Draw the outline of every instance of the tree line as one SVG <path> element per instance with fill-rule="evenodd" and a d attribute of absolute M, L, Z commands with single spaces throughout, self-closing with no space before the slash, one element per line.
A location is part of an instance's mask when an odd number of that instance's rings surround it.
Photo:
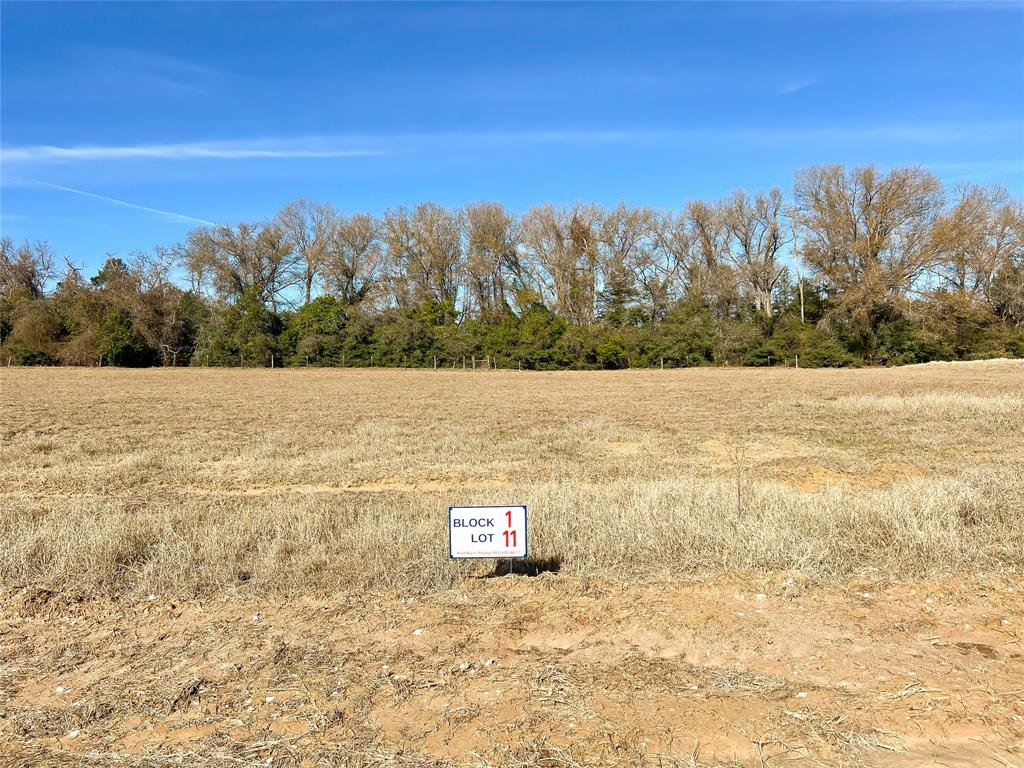
<path fill-rule="evenodd" d="M 493 201 L 453 210 L 429 202 L 376 215 L 341 213 L 328 204 L 299 199 L 268 220 L 193 229 L 180 244 L 108 259 L 91 278 L 66 257 L 61 264 L 48 244 L 0 240 L 0 356 L 8 364 L 290 366 L 480 366 L 529 369 L 663 367 L 714 364 L 831 366 L 904 363 L 999 356 L 1024 357 L 1024 207 L 1001 188 L 964 184 L 947 191 L 933 174 L 919 166 L 880 170 L 830 165 L 799 170 L 788 198 L 779 188 L 689 203 L 675 212 L 640 206 L 540 205 L 518 215 Z"/>

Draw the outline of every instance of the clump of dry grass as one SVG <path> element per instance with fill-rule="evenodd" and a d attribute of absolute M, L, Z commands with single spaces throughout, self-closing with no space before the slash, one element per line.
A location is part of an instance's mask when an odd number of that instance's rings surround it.
<path fill-rule="evenodd" d="M 593 487 L 558 482 L 520 486 L 515 497 L 531 507 L 531 554 L 560 563 L 564 572 L 633 579 L 658 578 L 726 570 L 802 571 L 826 578 L 850 576 L 870 568 L 899 578 L 965 570 L 1019 569 L 1024 567 L 1024 530 L 1016 507 L 1024 498 L 1024 484 L 1019 477 L 988 477 L 986 490 L 960 481 L 915 480 L 881 491 L 838 486 L 823 494 L 804 493 L 773 483 L 749 484 L 739 502 L 730 482 L 697 480 L 644 482 L 620 480 Z M 401 494 L 306 495 L 302 496 L 157 499 L 142 511 L 120 501 L 101 498 L 7 502 L 0 519 L 0 579 L 9 584 L 45 585 L 51 589 L 114 592 L 129 590 L 198 594 L 225 589 L 286 592 L 377 588 L 420 590 L 444 587 L 480 570 L 479 564 L 447 561 L 444 496 Z M 491 497 L 476 491 L 462 497 L 469 503 L 486 503 Z"/>
<path fill-rule="evenodd" d="M 567 573 L 639 579 L 727 570 L 798 570 L 823 578 L 845 577 L 869 569 L 900 577 L 959 571 L 1008 570 L 1024 567 L 1024 451 L 1019 437 L 1024 423 L 1024 364 L 875 371 L 716 370 L 538 374 L 411 371 L 3 370 L 1 382 L 3 455 L 0 465 L 0 585 L 114 593 L 126 590 L 200 594 L 223 590 L 288 593 L 342 589 L 428 590 L 480 572 L 481 565 L 447 561 L 445 514 L 448 504 L 528 503 L 531 554 L 559 562 Z"/>
<path fill-rule="evenodd" d="M 910 395 L 852 395 L 839 398 L 830 404 L 833 408 L 860 413 L 877 412 L 912 417 L 928 416 L 933 417 L 940 415 L 947 418 L 970 419 L 1014 416 L 1020 419 L 1024 413 L 1024 397 L 1004 393 L 989 395 L 976 395 L 951 392 L 918 392 Z"/>

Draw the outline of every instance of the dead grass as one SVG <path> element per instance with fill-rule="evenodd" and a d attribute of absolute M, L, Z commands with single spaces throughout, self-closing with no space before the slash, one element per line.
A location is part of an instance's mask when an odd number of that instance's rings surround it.
<path fill-rule="evenodd" d="M 897 415 L 903 418 L 934 418 L 938 416 L 960 419 L 993 419 L 1001 417 L 1009 417 L 1019 419 L 1024 411 L 1024 397 L 1008 394 L 986 395 L 974 395 L 944 392 L 926 392 L 909 395 L 856 395 L 839 398 L 832 405 L 839 409 L 861 414 L 876 411 L 889 415 Z"/>
<path fill-rule="evenodd" d="M 197 595 L 220 591 L 295 593 L 343 589 L 429 590 L 451 586 L 485 566 L 446 561 L 445 508 L 450 504 L 527 503 L 531 513 L 531 554 L 560 563 L 564 574 L 638 580 L 720 571 L 800 571 L 825 580 L 871 571 L 904 578 L 964 571 L 1019 571 L 1024 565 L 1024 363 L 1003 362 L 856 371 L 711 370 L 563 373 L 314 370 L 310 371 L 5 369 L 0 373 L 2 444 L 0 467 L 0 585 L 43 587 L 60 591 Z"/>

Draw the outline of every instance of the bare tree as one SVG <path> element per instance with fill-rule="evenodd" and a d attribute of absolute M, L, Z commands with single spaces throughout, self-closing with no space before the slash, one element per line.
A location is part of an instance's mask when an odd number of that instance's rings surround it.
<path fill-rule="evenodd" d="M 380 237 L 380 224 L 375 218 L 367 214 L 358 214 L 350 217 L 338 216 L 334 219 L 328 235 L 325 259 L 322 266 L 323 279 L 329 291 L 349 305 L 357 305 L 373 297 L 382 279 L 385 265 L 385 256 Z"/>
<path fill-rule="evenodd" d="M 658 320 L 663 319 L 671 304 L 680 299 L 686 288 L 689 271 L 687 267 L 689 259 L 691 238 L 685 213 L 675 214 L 671 210 L 657 215 L 654 231 L 655 246 L 651 253 L 651 262 L 638 270 L 638 279 L 649 297 L 652 319 Z"/>
<path fill-rule="evenodd" d="M 549 204 L 531 209 L 523 219 L 523 243 L 530 266 L 529 271 L 543 299 L 564 317 L 575 323 L 584 325 L 593 323 L 598 285 L 598 228 L 602 215 L 597 208 L 576 203 L 572 208 L 557 208 Z"/>
<path fill-rule="evenodd" d="M 176 253 L 157 247 L 152 253 L 138 252 L 132 255 L 129 264 L 130 273 L 137 288 L 130 300 L 130 307 L 138 329 L 149 345 L 158 350 L 163 366 L 176 366 L 180 355 L 187 350 L 192 351 L 196 339 L 188 333 L 188 319 L 184 310 L 185 294 L 173 281 L 173 270 L 176 263 Z"/>
<path fill-rule="evenodd" d="M 729 234 L 722 206 L 709 204 L 703 201 L 694 201 L 685 206 L 684 218 L 687 234 L 685 240 L 687 247 L 684 268 L 686 275 L 686 292 L 689 297 L 713 309 L 718 317 L 723 318 L 729 316 L 738 301 L 738 292 L 734 273 L 728 261 L 729 251 Z"/>
<path fill-rule="evenodd" d="M 753 200 L 741 191 L 736 192 L 723 206 L 723 222 L 730 239 L 728 257 L 734 266 L 738 277 L 749 292 L 757 312 L 771 316 L 773 309 L 773 295 L 777 282 L 785 272 L 785 267 L 779 263 L 780 253 L 786 242 L 783 236 L 783 194 L 777 187 L 766 193 L 759 192 Z"/>
<path fill-rule="evenodd" d="M 330 238 L 337 216 L 329 204 L 311 202 L 303 197 L 284 206 L 279 213 L 276 221 L 277 225 L 287 236 L 294 250 L 295 257 L 294 266 L 297 280 L 303 289 L 304 303 L 308 304 L 311 300 L 314 285 L 320 276 L 327 253 Z"/>
<path fill-rule="evenodd" d="M 281 304 L 289 304 L 288 291 L 296 285 L 294 252 L 292 244 L 278 224 L 253 224 L 244 222 L 235 227 L 221 225 L 192 231 L 179 255 L 186 267 L 193 285 L 202 286 L 209 280 L 217 294 L 225 298 L 236 298 L 249 290 L 255 290 L 261 299 L 269 303 L 275 313 Z"/>
<path fill-rule="evenodd" d="M 152 252 L 136 251 L 130 255 L 128 263 L 129 271 L 136 277 L 140 291 L 145 292 L 162 289 L 174 285 L 173 274 L 177 261 L 174 251 L 163 247 L 157 246 Z"/>
<path fill-rule="evenodd" d="M 945 286 L 976 301 L 991 303 L 992 283 L 1000 269 L 1024 248 L 1024 228 L 1021 224 L 1024 211 L 1019 203 L 1011 202 L 1005 189 L 998 187 L 983 188 L 972 184 L 957 186 L 953 206 L 938 219 L 933 230 L 934 247 L 938 255 L 934 270 Z"/>
<path fill-rule="evenodd" d="M 640 298 L 642 289 L 644 294 L 644 308 L 648 317 L 652 317 L 654 312 L 653 301 L 649 285 L 642 282 L 642 277 L 648 277 L 657 263 L 656 212 L 648 207 L 630 207 L 621 203 L 604 214 L 599 231 L 600 261 L 600 276 L 603 303 L 616 307 L 624 307 Z"/>
<path fill-rule="evenodd" d="M 924 274 L 935 265 L 936 255 L 932 228 L 942 209 L 942 188 L 937 178 L 919 167 L 899 168 L 883 174 L 872 167 L 857 168 L 847 172 L 841 165 L 813 167 L 797 173 L 795 188 L 797 220 L 801 233 L 801 256 L 823 287 L 837 301 L 837 310 L 869 329 L 874 329 L 882 320 L 901 315 L 910 294 Z"/>
<path fill-rule="evenodd" d="M 467 250 L 465 269 L 466 273 L 467 304 L 480 317 L 495 317 L 504 311 L 508 304 L 508 292 L 522 287 L 524 280 L 518 253 L 518 246 L 520 235 L 517 220 L 499 203 L 482 202 L 466 208 Z"/>
<path fill-rule="evenodd" d="M 401 304 L 424 300 L 454 303 L 457 299 L 462 258 L 461 225 L 460 216 L 433 203 L 422 203 L 411 211 L 401 208 L 388 212 L 383 220 L 383 236 L 392 264 L 392 278 L 396 298 Z"/>
<path fill-rule="evenodd" d="M 0 294 L 10 297 L 20 292 L 33 299 L 42 298 L 55 274 L 55 259 L 53 251 L 48 243 L 40 241 L 31 244 L 26 242 L 16 247 L 10 237 L 0 237 Z"/>
<path fill-rule="evenodd" d="M 191 230 L 183 243 L 176 246 L 173 250 L 177 263 L 184 269 L 188 282 L 189 290 L 197 295 L 204 295 L 210 287 L 215 270 L 214 266 L 218 257 L 217 244 L 213 228 L 199 227 Z"/>

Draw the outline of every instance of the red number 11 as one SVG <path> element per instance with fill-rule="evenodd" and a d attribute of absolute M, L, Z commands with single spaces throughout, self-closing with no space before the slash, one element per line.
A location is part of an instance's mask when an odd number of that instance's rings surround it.
<path fill-rule="evenodd" d="M 511 535 L 511 546 L 514 547 L 516 546 L 516 531 L 514 530 L 510 531 L 506 530 L 503 534 L 505 539 L 505 546 L 508 547 L 510 546 L 510 533 Z"/>

